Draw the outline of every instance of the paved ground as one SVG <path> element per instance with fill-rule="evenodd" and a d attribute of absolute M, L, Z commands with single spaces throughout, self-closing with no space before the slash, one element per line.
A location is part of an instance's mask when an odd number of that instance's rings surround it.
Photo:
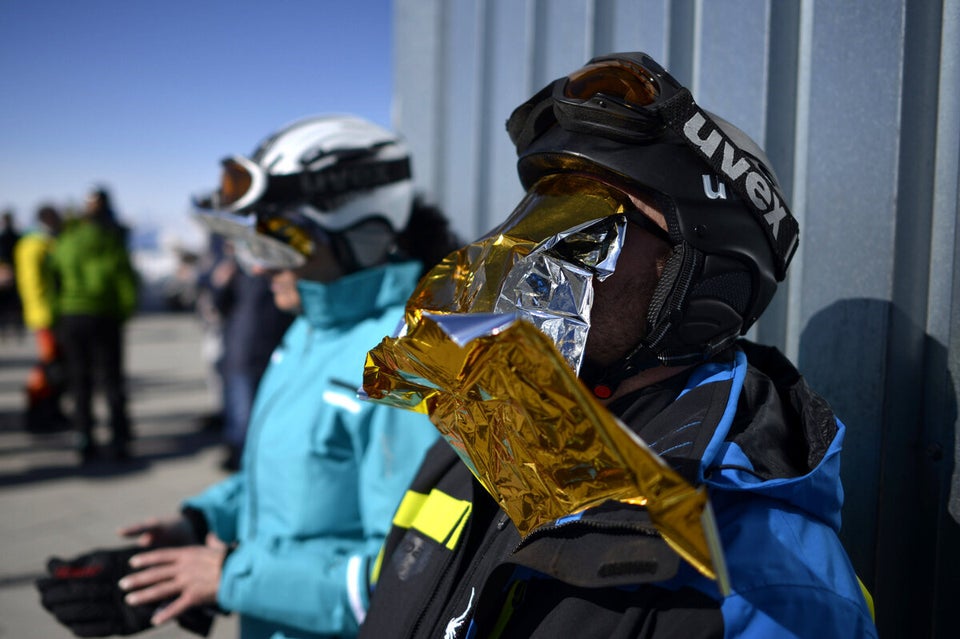
<path fill-rule="evenodd" d="M 221 455 L 216 435 L 200 430 L 196 419 L 210 411 L 214 402 L 206 389 L 204 367 L 200 353 L 201 337 L 198 323 L 190 313 L 137 317 L 127 331 L 127 362 L 131 391 L 131 412 L 137 437 L 133 447 L 133 460 L 122 464 L 104 461 L 88 468 L 79 469 L 68 432 L 34 436 L 20 429 L 21 387 L 33 354 L 31 342 L 0 341 L 0 639 L 56 639 L 74 636 L 41 608 L 33 584 L 51 554 L 70 556 L 95 547 L 110 547 L 124 543 L 114 535 L 119 526 L 153 515 L 173 514 L 180 499 L 223 477 L 217 465 Z M 238 636 L 235 616 L 218 618 L 210 638 L 226 639 Z M 138 635 L 155 639 L 194 636 L 171 625 Z M 98 413 L 104 416 L 104 405 L 98 400 Z"/>

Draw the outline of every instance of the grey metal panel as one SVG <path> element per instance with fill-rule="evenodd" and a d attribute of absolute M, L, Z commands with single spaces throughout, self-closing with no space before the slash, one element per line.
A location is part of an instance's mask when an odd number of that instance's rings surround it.
<path fill-rule="evenodd" d="M 960 274 L 960 225 L 956 222 L 960 214 L 960 0 L 949 0 L 944 3 L 943 28 L 941 40 L 940 91 L 938 115 L 938 142 L 935 181 L 933 235 L 931 250 L 930 290 L 927 331 L 931 338 L 947 346 L 947 369 L 949 373 L 946 395 L 953 398 L 952 411 L 948 409 L 943 416 L 944 424 L 953 426 L 954 440 L 945 437 L 943 444 L 948 460 L 951 456 L 955 461 L 951 479 L 948 510 L 954 521 L 960 522 L 960 462 L 960 429 L 958 425 L 957 406 L 958 386 L 960 378 Z"/>
<path fill-rule="evenodd" d="M 667 38 L 666 30 L 667 0 L 596 0 L 594 8 L 593 56 L 611 52 L 634 51 L 643 51 L 661 61 L 665 57 Z"/>
<path fill-rule="evenodd" d="M 696 40 L 696 55 L 692 90 L 700 106 L 721 116 L 743 130 L 761 146 L 765 145 L 767 102 L 766 91 L 767 85 L 769 3 L 755 0 L 729 0 L 724 2 L 704 2 L 699 4 L 699 17 L 697 21 L 700 31 Z"/>
<path fill-rule="evenodd" d="M 807 63 L 814 81 L 809 85 L 807 130 L 807 180 L 803 187 L 807 193 L 804 232 L 807 241 L 799 248 L 804 254 L 829 255 L 829 260 L 804 260 L 803 320 L 836 300 L 855 296 L 890 299 L 898 159 L 898 137 L 894 133 L 899 129 L 903 18 L 901 1 L 877 0 L 869 3 L 816 3 L 813 19 L 813 43 Z"/>
<path fill-rule="evenodd" d="M 485 138 L 480 115 L 485 98 L 483 83 L 484 2 L 458 2 L 446 2 L 443 19 L 444 23 L 443 88 L 441 97 L 443 106 L 441 139 L 442 150 L 437 167 L 439 176 L 436 185 L 437 197 L 442 207 L 454 219 L 454 227 L 460 235 L 472 235 L 471 221 L 477 217 L 478 189 L 482 148 Z"/>
<path fill-rule="evenodd" d="M 438 175 L 437 170 L 442 153 L 441 139 L 442 131 L 434 126 L 441 114 L 442 40 L 441 18 L 442 0 L 397 0 L 394 4 L 394 66 L 395 72 L 392 117 L 394 128 L 405 135 L 414 157 L 414 178 L 418 186 L 431 198 L 437 198 Z"/>
<path fill-rule="evenodd" d="M 926 613 L 935 609 L 941 580 L 934 575 L 905 594 L 894 585 L 913 578 L 918 566 L 939 565 L 945 554 L 940 550 L 960 538 L 955 522 L 946 514 L 951 470 L 943 449 L 955 437 L 956 402 L 947 362 L 947 346 L 927 332 L 934 225 L 937 217 L 943 228 L 942 214 L 938 216 L 934 204 L 938 157 L 942 162 L 956 140 L 942 137 L 955 127 L 938 132 L 939 97 L 944 88 L 939 85 L 943 75 L 941 43 L 942 6 L 935 3 L 907 2 L 905 15 L 903 108 L 897 217 L 897 234 L 893 302 L 884 411 L 884 434 L 880 491 L 883 496 L 878 519 L 877 557 L 911 555 L 911 562 L 877 562 L 877 600 L 899 603 L 897 608 L 921 612 L 919 621 L 909 614 L 888 613 L 885 622 L 892 637 L 907 633 L 930 634 L 937 625 L 936 615 Z M 912 526 L 902 526 L 902 503 L 911 503 Z"/>
<path fill-rule="evenodd" d="M 476 236 L 490 229 L 505 218 L 523 195 L 515 170 L 516 155 L 505 129 L 505 123 L 511 112 L 532 94 L 534 83 L 532 79 L 532 55 L 534 0 L 491 0 L 487 5 L 487 38 L 485 44 L 487 63 L 484 74 L 484 92 L 487 98 L 483 106 L 484 156 L 479 192 L 478 215 L 473 222 L 472 235 Z"/>
<path fill-rule="evenodd" d="M 940 58 L 939 90 L 937 114 L 937 140 L 933 210 L 934 214 L 930 265 L 930 303 L 928 307 L 927 333 L 945 344 L 949 343 L 951 335 L 951 304 L 943 303 L 951 298 L 951 290 L 958 278 L 958 268 L 948 268 L 958 258 L 957 253 L 958 181 L 960 174 L 960 0 L 948 0 L 944 5 Z M 960 325 L 955 321 L 952 325 L 955 332 Z"/>
<path fill-rule="evenodd" d="M 534 40 L 533 44 L 534 56 L 533 61 L 532 90 L 536 90 L 556 78 L 561 76 L 582 65 L 592 54 L 593 29 L 592 25 L 593 5 L 589 0 L 536 0 L 535 20 L 533 24 Z"/>
<path fill-rule="evenodd" d="M 661 64 L 670 70 L 671 74 L 686 86 L 691 87 L 694 80 L 694 61 L 696 54 L 696 43 L 698 8 L 699 0 L 672 0 L 668 5 L 668 12 L 666 17 L 667 35 L 667 46 L 664 59 L 660 60 Z"/>
<path fill-rule="evenodd" d="M 768 43 L 767 84 L 766 99 L 767 103 L 766 130 L 764 134 L 764 148 L 777 174 L 784 193 L 797 218 L 802 219 L 802 211 L 794 187 L 795 162 L 797 150 L 796 140 L 798 104 L 800 33 L 801 15 L 799 2 L 773 2 L 770 7 Z M 763 343 L 774 345 L 786 351 L 787 345 L 790 290 L 794 288 L 795 274 L 802 268 L 799 260 L 785 281 L 781 283 L 775 296 L 749 337 Z"/>

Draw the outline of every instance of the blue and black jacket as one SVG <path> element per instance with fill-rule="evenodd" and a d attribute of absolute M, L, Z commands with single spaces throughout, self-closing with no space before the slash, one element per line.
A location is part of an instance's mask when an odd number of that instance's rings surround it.
<path fill-rule="evenodd" d="M 726 597 L 665 544 L 643 508 L 613 501 L 538 529 L 524 538 L 444 441 L 434 446 L 398 510 L 384 553 L 371 607 L 361 637 L 625 637 L 650 639 L 718 637 L 815 637 L 819 639 L 877 637 L 869 602 L 838 539 L 842 493 L 839 477 L 839 457 L 844 429 L 824 400 L 810 390 L 795 368 L 776 350 L 742 342 L 738 347 L 686 374 L 618 399 L 608 407 L 688 480 L 708 487 L 730 574 L 732 592 Z"/>

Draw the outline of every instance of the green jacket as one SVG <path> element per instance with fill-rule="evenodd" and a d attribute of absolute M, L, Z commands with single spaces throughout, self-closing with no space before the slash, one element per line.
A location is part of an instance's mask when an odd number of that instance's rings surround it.
<path fill-rule="evenodd" d="M 68 225 L 60 235 L 50 258 L 58 287 L 56 306 L 57 315 L 88 315 L 112 317 L 122 320 L 128 319 L 136 307 L 138 282 L 127 252 L 122 234 L 116 227 L 104 225 L 89 219 L 81 219 Z"/>

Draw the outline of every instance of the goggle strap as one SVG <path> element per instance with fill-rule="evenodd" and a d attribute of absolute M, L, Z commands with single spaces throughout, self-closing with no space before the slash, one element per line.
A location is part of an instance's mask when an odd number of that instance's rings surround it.
<path fill-rule="evenodd" d="M 339 164 L 317 172 L 305 172 L 287 175 L 270 176 L 268 187 L 260 201 L 266 203 L 296 200 L 305 196 L 310 199 L 320 199 L 343 195 L 351 192 L 367 190 L 410 179 L 412 175 L 409 158 L 404 157 L 399 159 L 370 162 Z"/>
<path fill-rule="evenodd" d="M 664 123 L 669 127 L 733 189 L 758 220 L 774 250 L 778 281 L 785 277 L 787 266 L 798 246 L 799 226 L 792 214 L 779 187 L 750 161 L 750 169 L 742 170 L 739 160 L 733 161 L 726 150 L 740 151 L 739 146 L 725 134 L 712 118 L 695 103 L 688 89 L 683 88 L 656 107 Z M 707 129 L 707 135 L 702 135 L 703 129 Z M 731 175 L 730 170 L 736 171 L 736 175 Z"/>
<path fill-rule="evenodd" d="M 584 361 L 581 367 L 579 377 L 595 396 L 601 399 L 607 399 L 613 395 L 624 380 L 637 374 L 643 370 L 659 367 L 662 363 L 655 353 L 642 343 L 626 358 L 617 365 L 604 368 L 594 366 L 588 361 Z"/>
<path fill-rule="evenodd" d="M 520 153 L 524 150 L 542 133 L 545 128 L 544 123 L 548 126 L 554 122 L 552 94 L 557 80 L 547 85 L 513 112 L 506 122 L 506 127 L 509 137 Z M 544 112 L 548 112 L 547 121 L 541 124 Z"/>

